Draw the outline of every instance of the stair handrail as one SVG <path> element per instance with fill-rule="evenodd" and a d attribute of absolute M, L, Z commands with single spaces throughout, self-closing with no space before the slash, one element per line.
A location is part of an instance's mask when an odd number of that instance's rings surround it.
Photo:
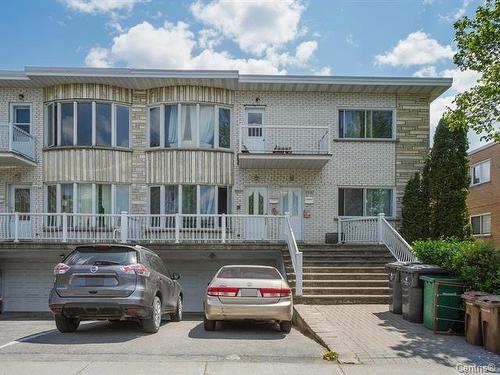
<path fill-rule="evenodd" d="M 413 251 L 412 247 L 408 243 L 401 235 L 386 219 L 383 213 L 379 215 L 379 243 L 385 245 L 396 259 L 397 261 L 406 262 L 414 262 L 418 261 L 418 260 Z"/>
<path fill-rule="evenodd" d="M 295 296 L 301 296 L 303 291 L 303 254 L 299 251 L 293 231 L 290 221 L 290 216 L 288 213 L 285 218 L 285 237 L 295 275 Z"/>

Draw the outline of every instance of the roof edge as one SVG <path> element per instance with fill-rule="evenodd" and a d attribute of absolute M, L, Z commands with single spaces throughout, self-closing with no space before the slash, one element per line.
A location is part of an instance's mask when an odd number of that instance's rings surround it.
<path fill-rule="evenodd" d="M 498 144 L 500 144 L 500 142 L 492 141 L 494 142 L 490 142 L 482 146 L 476 148 L 467 152 L 469 156 L 477 153 L 487 149 Z"/>

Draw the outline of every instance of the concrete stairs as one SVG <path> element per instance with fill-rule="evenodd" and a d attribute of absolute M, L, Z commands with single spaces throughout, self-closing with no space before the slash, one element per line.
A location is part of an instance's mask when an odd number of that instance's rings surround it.
<path fill-rule="evenodd" d="M 303 252 L 303 296 L 294 298 L 296 303 L 313 304 L 353 304 L 388 303 L 389 299 L 388 277 L 384 267 L 386 263 L 391 262 L 395 260 L 391 254 L 385 246 L 371 245 L 299 245 L 299 249 Z M 284 264 L 290 286 L 295 288 L 295 276 L 288 250 L 284 249 L 283 254 Z"/>

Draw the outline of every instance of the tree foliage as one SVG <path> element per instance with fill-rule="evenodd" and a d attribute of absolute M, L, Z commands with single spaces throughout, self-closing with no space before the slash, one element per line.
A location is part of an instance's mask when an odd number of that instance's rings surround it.
<path fill-rule="evenodd" d="M 457 109 L 445 113 L 445 117 L 451 129 L 473 130 L 478 134 L 482 134 L 482 139 L 500 141 L 500 130 L 498 126 L 500 122 L 500 0 L 487 0 L 485 4 L 477 9 L 474 18 L 464 17 L 458 20 L 454 25 L 456 31 L 455 40 L 458 50 L 454 57 L 454 62 L 462 70 L 471 70 L 481 73 L 481 77 L 475 86 L 469 90 L 456 96 L 454 100 Z"/>

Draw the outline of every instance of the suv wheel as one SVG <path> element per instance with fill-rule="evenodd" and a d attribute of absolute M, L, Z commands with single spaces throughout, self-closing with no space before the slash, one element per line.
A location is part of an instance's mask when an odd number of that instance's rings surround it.
<path fill-rule="evenodd" d="M 159 297 L 155 296 L 153 300 L 151 317 L 146 319 L 142 319 L 142 325 L 144 332 L 149 333 L 155 333 L 159 330 L 161 322 L 161 301 Z"/>
<path fill-rule="evenodd" d="M 292 322 L 290 321 L 283 321 L 279 323 L 280 327 L 280 332 L 286 333 L 290 333 L 292 326 Z"/>
<path fill-rule="evenodd" d="M 182 299 L 180 295 L 177 300 L 177 304 L 175 312 L 171 314 L 171 320 L 175 322 L 179 322 L 182 320 L 183 308 Z"/>
<path fill-rule="evenodd" d="M 79 326 L 80 320 L 76 318 L 69 318 L 62 315 L 56 315 L 54 319 L 55 319 L 55 323 L 58 330 L 62 333 L 66 333 L 75 332 Z"/>
<path fill-rule="evenodd" d="M 214 331 L 216 326 L 216 321 L 214 320 L 208 320 L 205 315 L 204 320 L 204 329 L 207 331 Z"/>

